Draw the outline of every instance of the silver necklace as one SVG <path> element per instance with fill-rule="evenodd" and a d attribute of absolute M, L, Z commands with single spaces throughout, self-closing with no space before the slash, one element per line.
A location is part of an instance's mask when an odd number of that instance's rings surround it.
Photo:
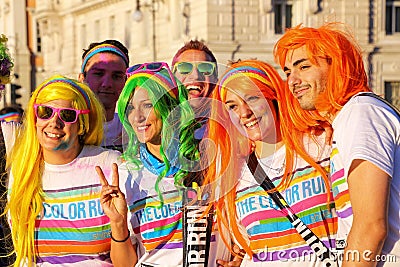
<path fill-rule="evenodd" d="M 281 167 L 275 168 L 268 166 L 264 163 L 263 162 L 262 166 L 265 167 L 270 170 L 278 174 L 282 173 L 285 168 L 286 158 L 285 158 L 283 162 Z"/>

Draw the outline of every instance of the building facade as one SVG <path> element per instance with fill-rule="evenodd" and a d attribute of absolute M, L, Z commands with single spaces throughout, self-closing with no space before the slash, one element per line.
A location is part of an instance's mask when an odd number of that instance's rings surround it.
<path fill-rule="evenodd" d="M 10 50 L 16 61 L 15 70 L 18 74 L 25 94 L 21 100 L 25 104 L 31 90 L 51 74 L 59 73 L 74 78 L 78 78 L 83 50 L 92 42 L 108 39 L 118 39 L 128 47 L 132 64 L 151 61 L 165 61 L 170 63 L 175 52 L 187 41 L 194 38 L 204 40 L 216 56 L 219 63 L 225 65 L 229 60 L 256 58 L 273 63 L 272 51 L 275 43 L 287 27 L 295 26 L 301 23 L 306 26 L 318 26 L 328 21 L 336 21 L 345 22 L 351 26 L 362 48 L 371 86 L 376 93 L 382 95 L 400 107 L 400 0 L 385 1 L 371 0 L 67 0 L 0 0 L 0 31 L 10 37 Z"/>

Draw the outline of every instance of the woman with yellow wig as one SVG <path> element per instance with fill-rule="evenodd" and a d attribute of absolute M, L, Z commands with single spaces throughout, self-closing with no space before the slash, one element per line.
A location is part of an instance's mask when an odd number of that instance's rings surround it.
<path fill-rule="evenodd" d="M 106 173 L 111 173 L 110 166 L 119 159 L 121 153 L 99 147 L 103 137 L 103 129 L 104 113 L 100 102 L 86 85 L 77 81 L 58 75 L 47 79 L 34 91 L 26 109 L 25 116 L 21 127 L 11 123 L 2 123 L 8 152 L 7 167 L 10 172 L 8 204 L 7 209 L 12 231 L 12 236 L 17 257 L 14 266 L 112 266 L 109 254 L 110 249 L 109 220 L 102 210 L 99 201 L 101 187 L 94 166 L 101 165 Z"/>
<path fill-rule="evenodd" d="M 232 64 L 222 76 L 212 96 L 213 100 L 208 130 L 208 141 L 214 145 L 214 149 L 207 149 L 206 163 L 209 167 L 204 182 L 215 186 L 215 205 L 218 225 L 229 229 L 230 236 L 224 236 L 226 244 L 236 243 L 242 250 L 232 250 L 243 257 L 242 266 L 324 266 L 313 249 L 306 242 L 288 219 L 286 211 L 267 193 L 259 177 L 255 177 L 246 164 L 246 156 L 253 155 L 259 163 L 257 168 L 262 168 L 270 178 L 274 188 L 268 192 L 279 192 L 292 210 L 308 228 L 312 230 L 318 240 L 330 249 L 335 246 L 336 218 L 331 211 L 331 194 L 326 169 L 329 165 L 330 146 L 325 144 L 325 134 L 317 136 L 310 133 L 319 130 L 317 118 L 291 103 L 288 96 L 282 94 L 285 85 L 277 71 L 269 64 L 256 60 L 244 60 Z M 299 114 L 307 118 L 309 122 L 300 120 Z"/>

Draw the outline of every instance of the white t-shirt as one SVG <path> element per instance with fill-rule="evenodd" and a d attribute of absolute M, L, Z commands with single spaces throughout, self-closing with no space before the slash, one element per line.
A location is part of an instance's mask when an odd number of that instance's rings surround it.
<path fill-rule="evenodd" d="M 182 266 L 183 262 L 182 211 L 182 193 L 176 189 L 173 177 L 164 178 L 160 183 L 160 187 L 164 200 L 162 205 L 155 189 L 155 183 L 157 176 L 146 169 L 128 171 L 129 166 L 125 163 L 120 166 L 120 181 L 125 181 L 121 185 L 121 190 L 125 193 L 128 204 L 129 212 L 128 217 L 132 243 L 137 245 L 139 261 L 136 266 L 152 266 L 173 267 Z M 216 259 L 229 260 L 229 252 L 220 238 L 217 231 L 213 231 L 211 238 L 209 261 L 209 266 L 215 266 Z"/>
<path fill-rule="evenodd" d="M 127 135 L 123 126 L 119 119 L 118 114 L 114 112 L 114 116 L 113 120 L 104 123 L 104 139 L 101 145 L 102 146 L 108 148 L 117 149 L 122 152 L 122 146 L 128 143 L 128 140 Z"/>
<path fill-rule="evenodd" d="M 101 207 L 99 198 L 101 189 L 99 178 L 95 170 L 95 166 L 101 166 L 107 178 L 111 181 L 112 163 L 118 163 L 120 155 L 119 151 L 109 150 L 95 146 L 84 146 L 78 157 L 68 164 L 60 165 L 53 165 L 45 162 L 42 183 L 44 194 L 43 210 L 40 216 L 36 221 L 35 236 L 35 247 L 38 252 L 37 266 L 58 266 L 69 267 L 75 266 L 102 267 L 113 266 L 110 257 L 110 228 L 109 219 L 104 213 Z M 13 182 L 13 178 L 10 174 L 9 188 L 11 189 Z"/>
<path fill-rule="evenodd" d="M 400 119 L 391 108 L 382 101 L 369 96 L 355 96 L 349 100 L 338 114 L 334 120 L 332 125 L 334 130 L 333 141 L 333 148 L 331 158 L 331 177 L 333 185 L 334 194 L 338 216 L 338 248 L 345 245 L 345 241 L 352 225 L 353 216 L 348 191 L 347 177 L 350 166 L 353 160 L 358 159 L 362 159 L 372 163 L 384 171 L 392 177 L 390 188 L 388 223 L 388 234 L 382 250 L 383 258 L 394 257 L 390 255 L 395 255 L 396 259 L 392 259 L 386 262 L 382 261 L 378 263 L 378 266 L 398 266 L 400 263 L 400 211 Z M 396 260 L 395 264 L 388 262 Z M 370 200 L 373 201 L 373 195 Z"/>
<path fill-rule="evenodd" d="M 237 191 L 236 206 L 239 222 L 246 230 L 250 244 L 254 254 L 252 259 L 246 254 L 241 266 L 252 267 L 271 266 L 282 267 L 325 266 L 296 230 L 285 215 L 255 179 L 246 165 L 243 170 Z M 337 225 L 337 219 L 333 207 L 333 198 L 329 209 L 327 203 L 327 189 L 320 173 L 299 156 L 294 162 L 293 176 L 288 188 L 280 192 L 283 197 L 296 214 L 317 236 L 331 251 L 335 252 L 335 237 Z M 281 180 L 284 171 L 285 157 L 285 147 L 282 147 L 271 156 L 258 161 L 276 187 Z M 324 137 L 319 138 L 320 147 L 305 137 L 307 150 L 319 160 L 319 164 L 325 168 L 329 167 L 330 146 L 324 144 Z"/>

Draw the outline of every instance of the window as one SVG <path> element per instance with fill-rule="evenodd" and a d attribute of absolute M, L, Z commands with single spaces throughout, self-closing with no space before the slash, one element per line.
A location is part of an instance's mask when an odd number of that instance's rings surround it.
<path fill-rule="evenodd" d="M 116 28 L 115 27 L 115 17 L 113 14 L 111 17 L 110 15 L 109 22 L 109 35 L 112 39 L 114 37 Z"/>
<path fill-rule="evenodd" d="M 286 29 L 291 27 L 292 25 L 292 5 L 291 1 L 279 0 L 275 0 L 274 2 L 273 0 L 274 14 L 274 22 L 275 34 L 283 34 L 285 30 Z"/>
<path fill-rule="evenodd" d="M 83 24 L 81 26 L 81 33 L 80 31 L 81 37 L 81 43 L 80 47 L 86 47 L 87 45 L 87 31 L 86 26 L 87 25 Z"/>
<path fill-rule="evenodd" d="M 40 28 L 39 23 L 36 23 L 36 51 L 37 53 L 41 53 L 42 51 L 42 44 Z"/>
<path fill-rule="evenodd" d="M 100 40 L 100 20 L 95 20 L 94 25 L 94 40 Z"/>
<path fill-rule="evenodd" d="M 385 99 L 391 103 L 395 106 L 400 109 L 400 81 L 391 81 L 389 82 L 385 82 Z"/>
<path fill-rule="evenodd" d="M 132 12 L 133 11 L 129 10 L 125 12 L 125 23 L 124 28 L 125 26 L 124 33 L 124 43 L 127 48 L 130 49 L 131 36 L 132 24 L 131 22 L 132 18 Z"/>
<path fill-rule="evenodd" d="M 389 0 L 387 1 L 386 2 L 386 34 L 390 35 L 398 33 L 400 33 L 400 0 Z"/>

